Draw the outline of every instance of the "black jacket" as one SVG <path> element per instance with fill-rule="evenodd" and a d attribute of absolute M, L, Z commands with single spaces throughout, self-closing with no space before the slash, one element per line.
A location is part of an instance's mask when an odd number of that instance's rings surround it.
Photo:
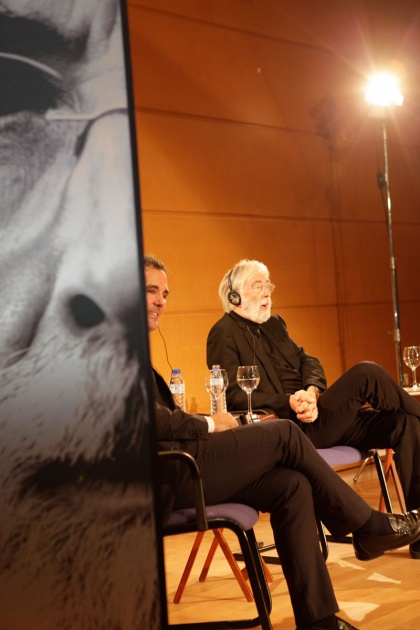
<path fill-rule="evenodd" d="M 260 374 L 260 383 L 258 387 L 252 394 L 252 403 L 254 408 L 269 408 L 276 412 L 280 418 L 290 418 L 289 395 L 285 394 L 279 377 L 263 347 L 245 320 L 232 312 L 223 316 L 212 328 L 209 333 L 207 343 L 207 363 L 209 368 L 216 363 L 228 371 L 229 384 L 226 395 L 228 409 L 231 411 L 247 409 L 247 396 L 239 387 L 236 382 L 236 372 L 239 365 L 258 365 Z M 326 379 L 324 371 L 318 359 L 307 354 L 303 347 L 297 345 L 288 334 L 285 322 L 279 315 L 272 315 L 268 321 L 260 326 L 265 335 L 278 347 L 285 360 L 301 374 L 303 389 L 313 384 L 322 390 L 326 389 Z"/>

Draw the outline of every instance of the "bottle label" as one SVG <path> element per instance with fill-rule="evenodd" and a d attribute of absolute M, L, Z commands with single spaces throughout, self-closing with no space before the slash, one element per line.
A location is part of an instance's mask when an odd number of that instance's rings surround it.
<path fill-rule="evenodd" d="M 170 390 L 172 394 L 184 394 L 185 392 L 185 385 L 182 383 L 171 383 L 170 386 Z"/>
<path fill-rule="evenodd" d="M 224 381 L 222 377 L 215 376 L 210 379 L 210 386 L 211 394 L 212 394 L 216 397 L 220 396 L 224 389 Z"/>

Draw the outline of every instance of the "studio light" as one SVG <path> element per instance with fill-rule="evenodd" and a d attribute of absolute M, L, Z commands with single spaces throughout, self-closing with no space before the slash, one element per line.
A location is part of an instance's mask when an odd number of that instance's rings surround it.
<path fill-rule="evenodd" d="M 394 318 L 394 335 L 399 383 L 403 387 L 404 381 L 402 362 L 398 291 L 397 282 L 396 263 L 394 253 L 391 202 L 389 179 L 388 148 L 386 124 L 386 120 L 389 116 L 392 107 L 402 105 L 404 100 L 400 87 L 400 77 L 387 72 L 375 73 L 369 80 L 365 92 L 366 99 L 374 108 L 370 113 L 372 117 L 380 118 L 381 122 L 384 156 L 384 163 L 385 171 L 383 175 L 378 173 L 377 181 L 380 188 L 385 187 L 386 195 L 386 218 L 390 259 L 390 265 Z"/>
<path fill-rule="evenodd" d="M 404 98 L 400 88 L 400 80 L 397 76 L 387 72 L 381 72 L 372 75 L 367 84 L 365 95 L 367 102 L 373 105 L 380 107 L 400 106 L 403 104 Z"/>

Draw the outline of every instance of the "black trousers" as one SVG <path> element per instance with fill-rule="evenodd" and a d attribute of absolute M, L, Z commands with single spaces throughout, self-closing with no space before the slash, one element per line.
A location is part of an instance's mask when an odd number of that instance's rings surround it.
<path fill-rule="evenodd" d="M 341 537 L 361 527 L 372 513 L 371 509 L 320 457 L 311 443 L 291 420 L 273 420 L 210 435 L 208 440 L 186 441 L 182 447 L 197 458 L 203 478 L 207 503 L 212 504 L 229 501 L 245 503 L 260 511 L 269 513 L 275 541 L 288 587 L 297 625 L 305 625 L 336 613 L 338 608 L 329 575 L 320 550 L 315 514 L 321 519 L 334 536 Z M 194 505 L 188 475 L 181 477 L 177 492 L 175 507 L 180 508 Z"/>
<path fill-rule="evenodd" d="M 316 448 L 326 448 L 337 444 L 354 446 L 367 450 L 371 448 L 392 448 L 395 452 L 395 461 L 408 509 L 417 509 L 420 505 L 420 403 L 401 388 L 382 367 L 372 362 L 363 362 L 355 365 L 346 372 L 321 395 L 318 402 L 319 416 L 315 422 L 309 424 L 296 421 L 298 425 L 309 438 Z M 372 407 L 362 407 L 367 401 Z"/>

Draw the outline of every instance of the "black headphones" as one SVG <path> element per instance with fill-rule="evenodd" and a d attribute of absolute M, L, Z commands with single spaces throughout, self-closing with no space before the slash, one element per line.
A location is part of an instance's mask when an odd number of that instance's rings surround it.
<path fill-rule="evenodd" d="M 228 299 L 231 304 L 235 306 L 239 306 L 241 303 L 241 298 L 240 294 L 233 290 L 231 279 L 231 274 L 232 276 L 233 268 L 229 273 L 227 279 L 229 288 Z"/>

